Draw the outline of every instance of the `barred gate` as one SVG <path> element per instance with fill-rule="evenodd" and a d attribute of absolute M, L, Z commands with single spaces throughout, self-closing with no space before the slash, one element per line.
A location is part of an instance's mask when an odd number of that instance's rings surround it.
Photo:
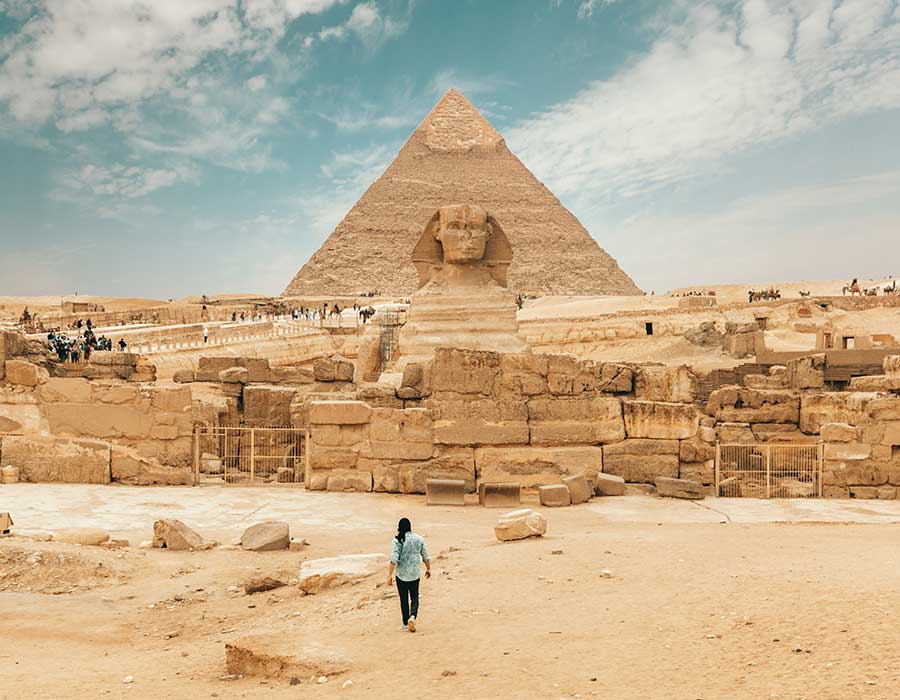
<path fill-rule="evenodd" d="M 194 473 L 195 483 L 219 483 L 249 485 L 289 485 L 302 483 L 308 466 L 309 444 L 307 430 L 283 427 L 195 426 L 193 439 Z"/>
<path fill-rule="evenodd" d="M 716 494 L 723 497 L 788 498 L 816 498 L 822 496 L 822 479 L 823 445 L 819 443 L 791 444 L 723 444 L 717 443 L 715 465 Z"/>

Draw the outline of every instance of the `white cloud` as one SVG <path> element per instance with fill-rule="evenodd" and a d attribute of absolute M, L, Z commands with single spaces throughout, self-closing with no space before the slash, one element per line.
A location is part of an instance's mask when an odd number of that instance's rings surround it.
<path fill-rule="evenodd" d="M 897 203 L 900 199 L 900 170 L 814 186 L 800 186 L 769 193 L 744 197 L 710 212 L 672 215 L 654 213 L 638 216 L 618 227 L 617 235 L 624 241 L 640 241 L 641 246 L 623 246 L 618 260 L 644 288 L 660 290 L 696 284 L 770 282 L 813 278 L 824 279 L 897 275 L 900 245 L 897 241 Z M 735 257 L 735 241 L 749 242 Z M 811 267 L 811 255 L 816 263 Z"/>
<path fill-rule="evenodd" d="M 399 36 L 405 32 L 408 26 L 408 19 L 396 18 L 387 16 L 383 17 L 375 1 L 361 3 L 356 5 L 347 21 L 341 25 L 323 28 L 318 34 L 320 40 L 324 41 L 333 40 L 342 41 L 352 36 L 357 37 L 363 45 L 372 51 L 386 42 Z"/>
<path fill-rule="evenodd" d="M 900 27 L 891 0 L 848 0 L 833 9 L 830 0 L 795 0 L 771 5 L 763 0 L 744 0 L 734 15 L 712 4 L 690 5 L 686 19 L 668 25 L 647 53 L 607 80 L 595 82 L 568 101 L 524 121 L 506 134 L 508 142 L 530 167 L 556 191 L 586 203 L 640 193 L 715 169 L 723 157 L 797 134 L 850 115 L 900 107 Z"/>
<path fill-rule="evenodd" d="M 247 80 L 245 84 L 250 91 L 255 92 L 265 89 L 267 82 L 266 75 L 257 75 Z"/>
<path fill-rule="evenodd" d="M 156 190 L 170 186 L 179 179 L 179 173 L 173 170 L 144 168 L 117 164 L 107 167 L 91 164 L 87 164 L 71 175 L 63 185 L 71 190 L 85 192 L 105 197 L 120 197 L 131 199 L 144 196 Z M 59 199 L 66 199 L 62 195 Z"/>

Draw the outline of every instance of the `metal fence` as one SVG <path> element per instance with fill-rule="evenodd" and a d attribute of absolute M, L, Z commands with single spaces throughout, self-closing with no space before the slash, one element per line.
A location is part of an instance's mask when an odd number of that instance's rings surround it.
<path fill-rule="evenodd" d="M 307 430 L 282 427 L 194 426 L 193 441 L 195 483 L 219 483 L 249 485 L 288 485 L 303 483 L 308 465 L 309 443 Z"/>
<path fill-rule="evenodd" d="M 822 496 L 822 477 L 823 447 L 821 443 L 790 444 L 777 443 L 773 444 L 717 444 L 715 466 L 716 493 L 723 497 L 793 498 L 814 498 Z"/>

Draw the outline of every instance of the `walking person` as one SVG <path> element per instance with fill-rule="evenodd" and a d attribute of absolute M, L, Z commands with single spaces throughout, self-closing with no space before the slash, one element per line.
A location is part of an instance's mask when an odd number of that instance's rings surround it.
<path fill-rule="evenodd" d="M 416 632 L 416 622 L 419 606 L 420 560 L 425 562 L 426 569 L 425 578 L 431 578 L 431 558 L 424 540 L 421 536 L 412 533 L 410 519 L 403 517 L 398 524 L 398 532 L 392 542 L 392 552 L 389 567 L 388 583 L 390 586 L 396 571 L 396 583 L 400 598 L 403 625 L 410 632 Z"/>

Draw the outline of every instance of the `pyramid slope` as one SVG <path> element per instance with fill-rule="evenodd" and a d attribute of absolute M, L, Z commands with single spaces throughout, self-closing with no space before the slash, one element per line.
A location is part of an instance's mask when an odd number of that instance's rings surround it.
<path fill-rule="evenodd" d="M 289 284 L 284 295 L 353 295 L 372 290 L 388 294 L 411 294 L 417 288 L 417 277 L 409 256 L 423 228 L 436 209 L 447 204 L 466 203 L 479 204 L 497 218 L 513 246 L 514 258 L 508 276 L 510 290 L 526 294 L 634 295 L 643 293 L 610 255 L 595 242 L 573 214 L 511 153 L 502 137 L 460 93 L 452 88 L 418 127 L 383 174 L 370 187 Z"/>

